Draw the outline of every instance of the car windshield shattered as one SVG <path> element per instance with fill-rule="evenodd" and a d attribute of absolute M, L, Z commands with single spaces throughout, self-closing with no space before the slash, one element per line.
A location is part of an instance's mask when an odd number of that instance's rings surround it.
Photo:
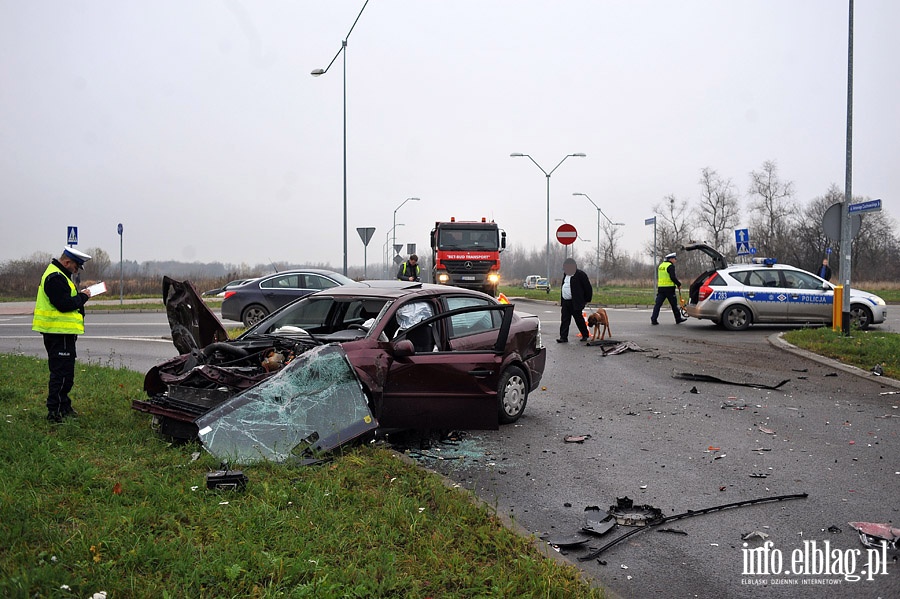
<path fill-rule="evenodd" d="M 327 345 L 314 348 L 296 358 L 262 385 L 246 390 L 197 419 L 200 440 L 211 453 L 221 459 L 241 463 L 250 463 L 262 460 L 281 462 L 293 458 L 313 458 L 376 428 L 377 424 L 368 406 L 366 396 L 342 348 L 338 345 Z"/>

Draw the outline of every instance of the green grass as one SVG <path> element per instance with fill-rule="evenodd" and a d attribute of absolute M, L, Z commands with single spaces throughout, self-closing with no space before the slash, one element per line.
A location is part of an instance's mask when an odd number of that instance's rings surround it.
<path fill-rule="evenodd" d="M 653 306 L 655 295 L 653 288 L 647 288 L 624 286 L 603 286 L 593 288 L 593 298 L 591 304 L 601 304 L 605 306 Z M 558 288 L 552 289 L 549 294 L 544 290 L 525 289 L 520 286 L 500 286 L 499 291 L 509 297 L 522 297 L 530 299 L 558 301 L 560 292 Z"/>
<path fill-rule="evenodd" d="M 143 397 L 140 373 L 97 365 L 79 365 L 72 400 L 81 417 L 54 426 L 45 420 L 46 361 L 17 355 L 0 355 L 0 404 L 3 416 L 0 452 L 0 597 L 88 597 L 102 589 L 111 597 L 549 597 L 603 597 L 580 578 L 576 569 L 542 556 L 528 540 L 512 533 L 485 507 L 472 501 L 470 493 L 449 488 L 436 476 L 407 463 L 385 449 L 368 445 L 346 450 L 324 466 L 304 467 L 268 463 L 244 468 L 250 480 L 245 492 L 207 491 L 204 474 L 219 467 L 217 461 L 194 444 L 172 444 L 152 431 L 148 415 L 131 410 L 130 400 Z"/>
<path fill-rule="evenodd" d="M 829 357 L 860 368 L 869 371 L 877 364 L 881 364 L 885 375 L 891 378 L 900 379 L 900 334 L 878 331 L 853 331 L 849 337 L 825 327 L 789 331 L 784 334 L 784 339 L 794 345 L 821 355 Z"/>

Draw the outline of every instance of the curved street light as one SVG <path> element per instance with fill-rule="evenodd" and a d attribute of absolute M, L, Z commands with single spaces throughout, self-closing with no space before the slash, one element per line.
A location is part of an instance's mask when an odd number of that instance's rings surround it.
<path fill-rule="evenodd" d="M 573 192 L 572 196 L 582 196 L 588 199 L 588 201 L 598 210 L 597 219 L 597 232 L 596 249 L 597 271 L 597 285 L 600 286 L 600 218 L 601 214 L 611 225 L 619 226 L 623 226 L 624 223 L 611 221 L 602 210 L 587 194 L 579 192 Z"/>
<path fill-rule="evenodd" d="M 394 226 L 392 230 L 394 231 L 393 242 L 392 241 L 393 246 L 396 246 L 396 215 L 398 210 L 406 203 L 410 201 L 420 201 L 420 198 L 416 197 L 410 197 L 405 200 L 398 206 L 394 209 L 393 214 L 393 220 Z"/>
<path fill-rule="evenodd" d="M 348 243 L 347 210 L 347 123 L 346 115 L 347 111 L 346 74 L 346 50 L 349 37 L 353 30 L 369 0 L 366 0 L 347 34 L 342 41 L 341 47 L 325 69 L 316 69 L 310 72 L 312 76 L 320 76 L 326 74 L 339 55 L 343 54 L 343 269 L 342 273 L 347 277 L 348 267 Z"/>
<path fill-rule="evenodd" d="M 545 174 L 547 182 L 547 192 L 546 237 L 546 247 L 545 251 L 547 266 L 547 279 L 550 280 L 551 267 L 550 266 L 550 178 L 554 171 L 569 157 L 586 157 L 585 153 L 576 153 L 565 155 L 556 166 L 548 172 L 535 161 L 530 155 L 521 153 L 511 153 L 509 157 L 526 157 L 530 160 Z"/>

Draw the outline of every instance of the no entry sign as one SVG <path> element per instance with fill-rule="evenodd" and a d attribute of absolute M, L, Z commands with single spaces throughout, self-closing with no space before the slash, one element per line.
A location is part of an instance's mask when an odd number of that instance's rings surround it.
<path fill-rule="evenodd" d="M 556 237 L 561 244 L 566 245 L 573 244 L 577 238 L 577 233 L 576 229 L 572 224 L 565 223 L 560 225 L 556 232 Z"/>

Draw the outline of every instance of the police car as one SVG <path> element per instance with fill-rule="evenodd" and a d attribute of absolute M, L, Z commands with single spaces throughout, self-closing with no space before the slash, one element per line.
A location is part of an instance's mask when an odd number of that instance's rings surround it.
<path fill-rule="evenodd" d="M 690 300 L 685 308 L 688 315 L 695 318 L 712 320 L 730 330 L 746 330 L 751 324 L 762 323 L 831 324 L 834 299 L 834 285 L 806 271 L 787 265 L 779 264 L 772 258 L 754 258 L 752 263 L 728 266 L 722 254 L 705 244 L 689 244 L 682 249 L 689 251 L 699 250 L 713 258 L 714 269 L 704 272 L 690 286 Z M 878 296 L 851 287 L 850 302 L 851 325 L 865 330 L 870 325 L 884 322 L 887 312 L 884 300 Z"/>

